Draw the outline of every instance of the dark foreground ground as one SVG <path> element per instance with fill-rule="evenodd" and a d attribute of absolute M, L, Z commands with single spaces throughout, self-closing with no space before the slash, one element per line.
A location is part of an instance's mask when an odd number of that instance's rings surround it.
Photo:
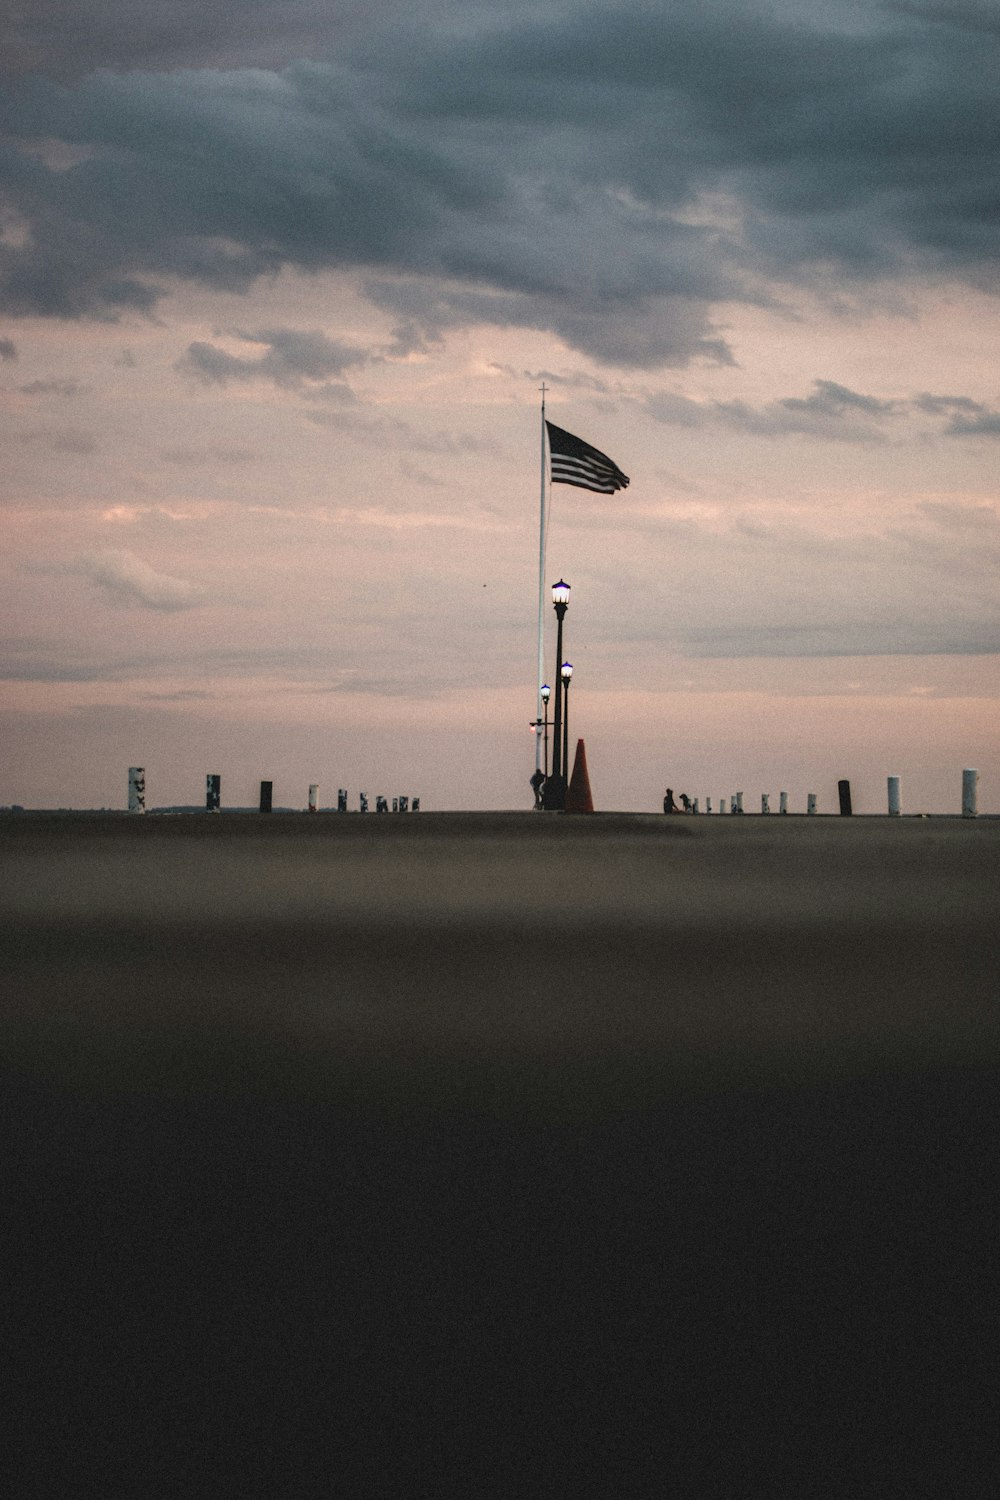
<path fill-rule="evenodd" d="M 1000 822 L 421 814 L 415 817 L 0 818 L 2 872 L 4 1185 L 8 1495 L 127 1500 L 578 1496 L 979 1500 L 997 1493 L 998 910 Z"/>

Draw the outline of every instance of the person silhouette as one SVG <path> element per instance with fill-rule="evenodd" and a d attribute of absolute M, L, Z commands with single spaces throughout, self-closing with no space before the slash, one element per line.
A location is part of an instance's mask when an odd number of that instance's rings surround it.
<path fill-rule="evenodd" d="M 675 803 L 672 789 L 667 787 L 663 801 L 663 810 L 665 814 L 672 813 L 676 813 L 678 809 Z"/>

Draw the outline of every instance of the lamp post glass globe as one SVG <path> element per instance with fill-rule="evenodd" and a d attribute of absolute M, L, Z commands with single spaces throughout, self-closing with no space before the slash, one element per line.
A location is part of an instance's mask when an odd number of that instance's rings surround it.
<path fill-rule="evenodd" d="M 572 664 L 568 662 L 563 662 L 561 669 L 561 679 L 564 685 L 568 687 L 572 677 L 573 672 L 573 668 Z"/>
<path fill-rule="evenodd" d="M 551 687 L 547 684 L 543 684 L 540 690 L 540 694 L 543 705 L 547 706 L 549 702 L 551 694 Z"/>
<path fill-rule="evenodd" d="M 561 605 L 564 610 L 568 605 L 571 591 L 570 587 L 563 579 L 552 586 L 552 592 L 553 604 L 558 609 Z"/>

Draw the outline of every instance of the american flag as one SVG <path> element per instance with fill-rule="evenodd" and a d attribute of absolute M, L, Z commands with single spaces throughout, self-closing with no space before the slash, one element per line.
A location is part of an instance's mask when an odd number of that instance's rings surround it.
<path fill-rule="evenodd" d="M 581 439 L 546 420 L 551 464 L 551 480 L 606 494 L 615 493 L 629 484 L 629 479 L 610 458 Z"/>

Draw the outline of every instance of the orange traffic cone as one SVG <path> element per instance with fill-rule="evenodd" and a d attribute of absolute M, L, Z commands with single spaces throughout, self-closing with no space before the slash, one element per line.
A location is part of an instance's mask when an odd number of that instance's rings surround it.
<path fill-rule="evenodd" d="M 569 813 L 594 813 L 594 807 L 589 780 L 584 740 L 578 739 L 574 765 L 565 800 L 565 811 Z"/>

